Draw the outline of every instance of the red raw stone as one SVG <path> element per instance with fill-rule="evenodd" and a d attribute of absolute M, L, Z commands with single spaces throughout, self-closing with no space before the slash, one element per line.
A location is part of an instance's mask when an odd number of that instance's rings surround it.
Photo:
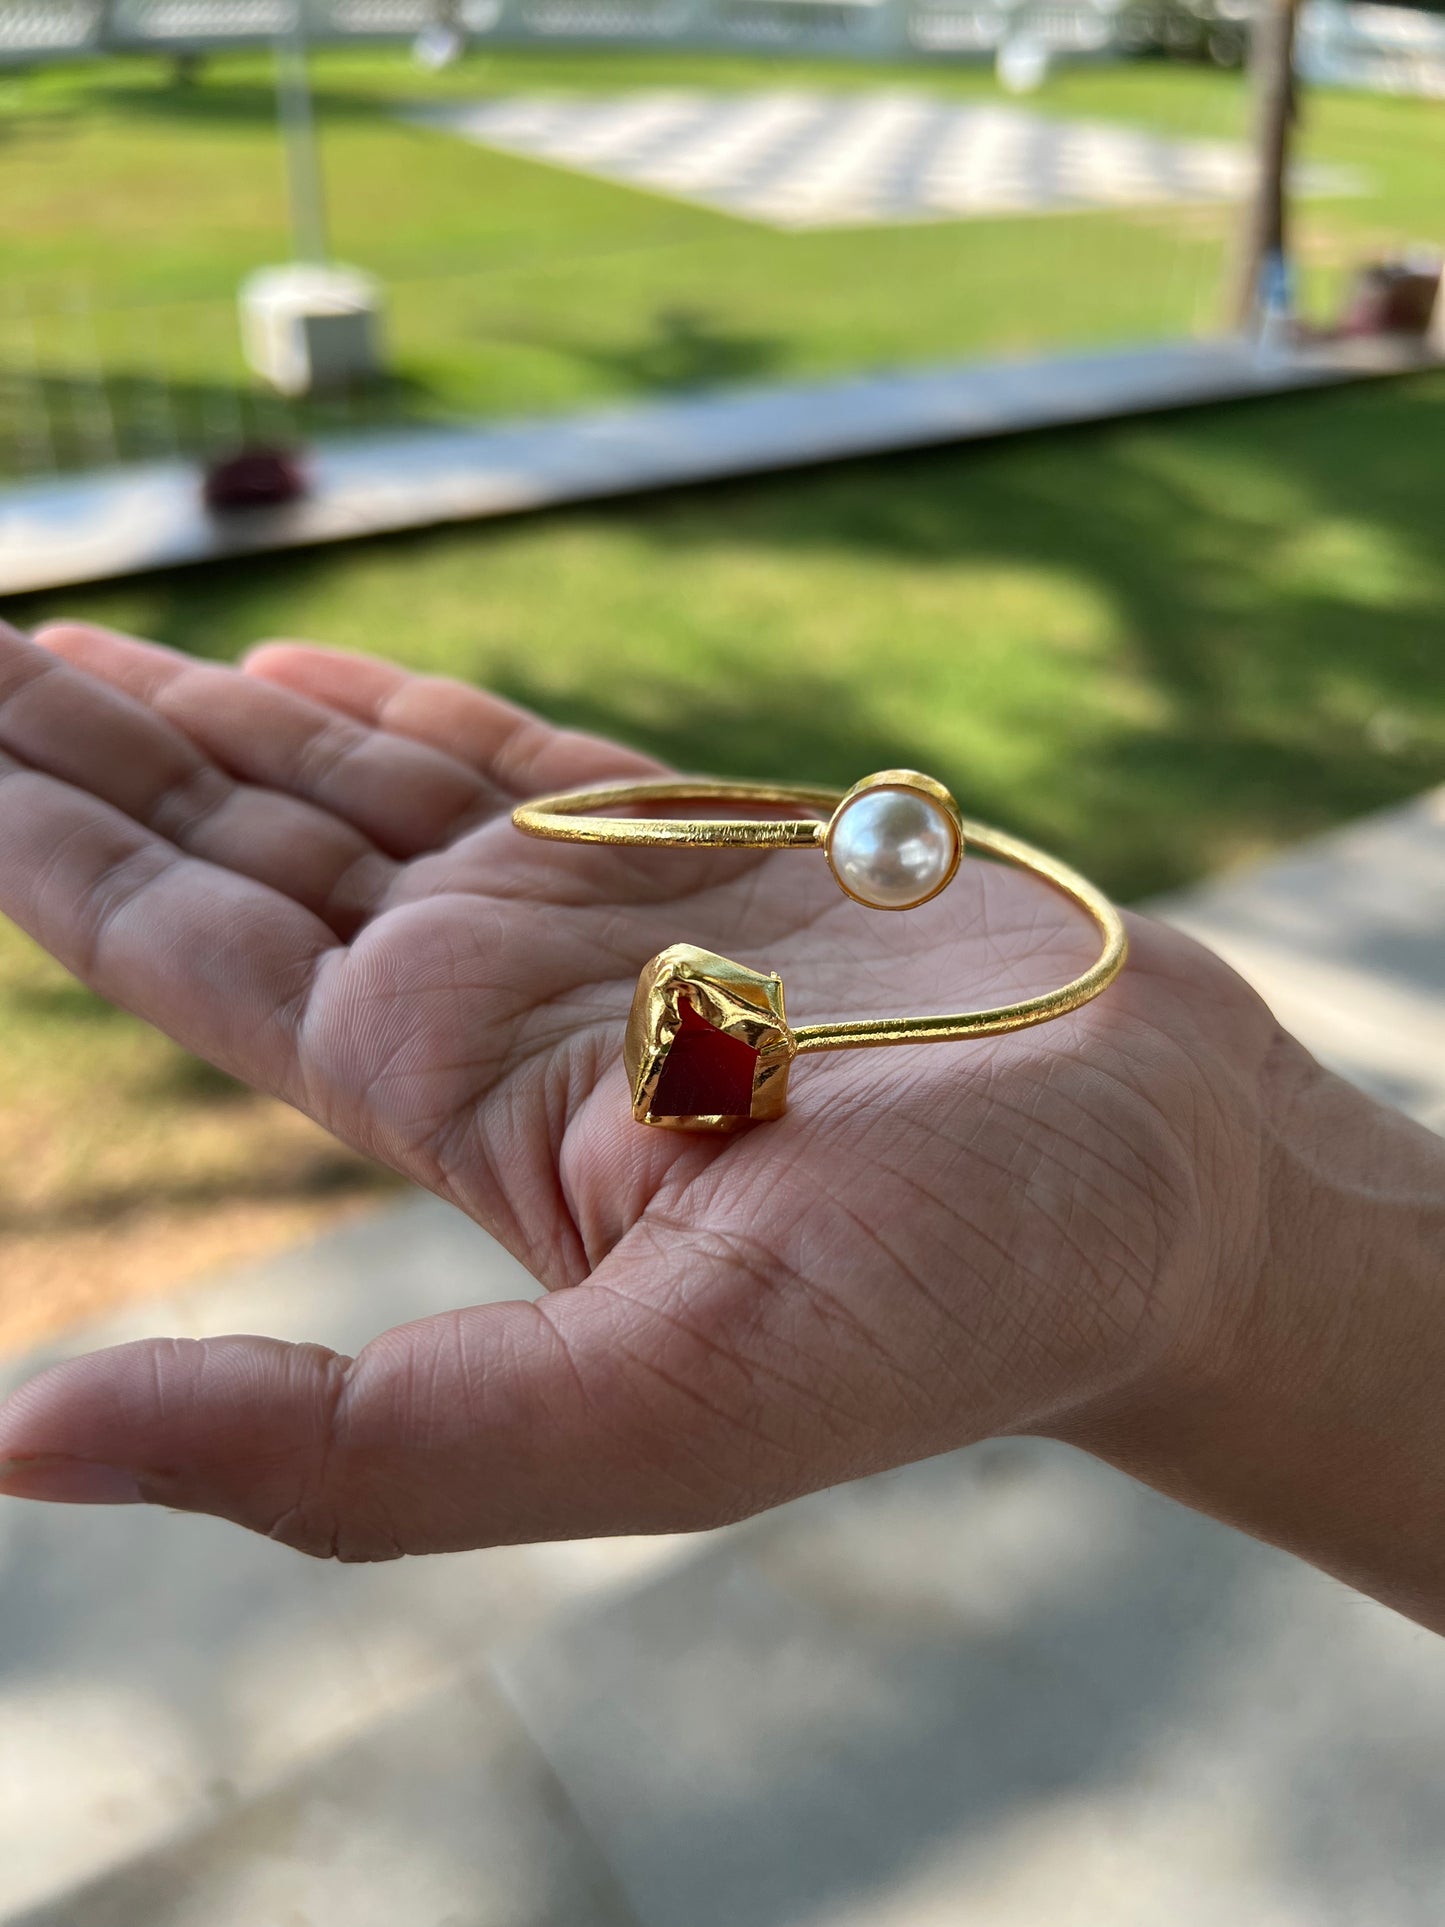
<path fill-rule="evenodd" d="M 747 1116 L 751 1114 L 752 1093 L 758 1053 L 754 1048 L 712 1026 L 685 998 L 680 1001 L 680 1025 L 667 1054 L 649 1112 L 654 1117 L 717 1116 Z"/>

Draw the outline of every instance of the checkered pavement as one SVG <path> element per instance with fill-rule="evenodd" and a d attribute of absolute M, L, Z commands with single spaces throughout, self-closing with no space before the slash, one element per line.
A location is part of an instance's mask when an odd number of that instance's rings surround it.
<path fill-rule="evenodd" d="M 729 94 L 695 90 L 641 90 L 603 98 L 534 94 L 427 108 L 412 116 L 480 144 L 786 229 L 897 223 L 1235 199 L 1248 188 L 1251 162 L 1245 150 L 1225 143 L 1170 139 L 1124 126 L 1056 120 L 1009 104 L 956 104 L 897 89 L 852 93 L 779 89 Z M 1346 192 L 1357 185 L 1342 169 L 1301 169 L 1295 185 L 1305 192 Z"/>

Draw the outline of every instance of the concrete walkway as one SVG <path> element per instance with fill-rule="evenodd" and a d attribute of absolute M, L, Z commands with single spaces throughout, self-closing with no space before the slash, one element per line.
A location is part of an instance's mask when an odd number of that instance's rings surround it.
<path fill-rule="evenodd" d="M 195 465 L 171 460 L 32 483 L 0 491 L 0 597 L 244 554 L 310 546 L 865 456 L 1397 374 L 1436 363 L 1419 345 L 1396 341 L 1355 342 L 1292 356 L 1261 357 L 1239 343 L 1191 341 L 1040 360 L 961 364 L 821 381 L 734 388 L 534 420 L 360 434 L 316 446 L 310 495 L 294 506 L 215 517 L 204 509 Z"/>
<path fill-rule="evenodd" d="M 208 1519 L 0 1505 L 0 1923 L 8 1927 L 1164 1927 L 1438 1927 L 1445 1879 L 1445 1645 L 1287 1558 L 1200 1519 L 1063 1449 L 1028 1440 L 993 1443 L 815 1498 L 717 1535 L 515 1549 L 361 1570 L 320 1567 Z M 1234 958 L 1324 1057 L 1445 1127 L 1445 790 L 1254 872 L 1170 902 L 1166 912 Z M 283 1260 L 69 1335 L 66 1352 L 153 1331 L 263 1330 L 352 1349 L 385 1325 L 464 1301 L 532 1293 L 531 1282 L 471 1225 L 420 1198 Z M 0 1378 L 18 1381 L 44 1360 L 8 1360 Z"/>

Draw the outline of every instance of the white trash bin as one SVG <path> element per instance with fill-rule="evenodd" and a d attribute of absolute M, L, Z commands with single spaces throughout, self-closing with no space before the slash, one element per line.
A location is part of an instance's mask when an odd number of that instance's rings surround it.
<path fill-rule="evenodd" d="M 257 271 L 243 283 L 239 297 L 244 354 L 250 367 L 281 394 L 297 397 L 340 390 L 372 381 L 381 373 L 381 313 L 378 286 L 368 274 L 350 267 L 300 263 Z"/>

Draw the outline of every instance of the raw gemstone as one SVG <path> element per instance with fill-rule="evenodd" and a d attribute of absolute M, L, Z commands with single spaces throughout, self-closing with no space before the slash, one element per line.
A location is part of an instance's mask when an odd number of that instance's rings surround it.
<path fill-rule="evenodd" d="M 714 1027 L 695 1011 L 689 999 L 679 999 L 680 1024 L 666 1057 L 650 1107 L 653 1117 L 724 1116 L 750 1116 L 758 1050 Z"/>
<path fill-rule="evenodd" d="M 783 985 L 776 973 L 763 973 L 687 943 L 677 943 L 654 956 L 640 971 L 626 1028 L 623 1057 L 635 1120 L 682 1130 L 725 1131 L 781 1116 L 785 1110 L 788 1073 L 796 1047 L 784 1013 Z"/>

